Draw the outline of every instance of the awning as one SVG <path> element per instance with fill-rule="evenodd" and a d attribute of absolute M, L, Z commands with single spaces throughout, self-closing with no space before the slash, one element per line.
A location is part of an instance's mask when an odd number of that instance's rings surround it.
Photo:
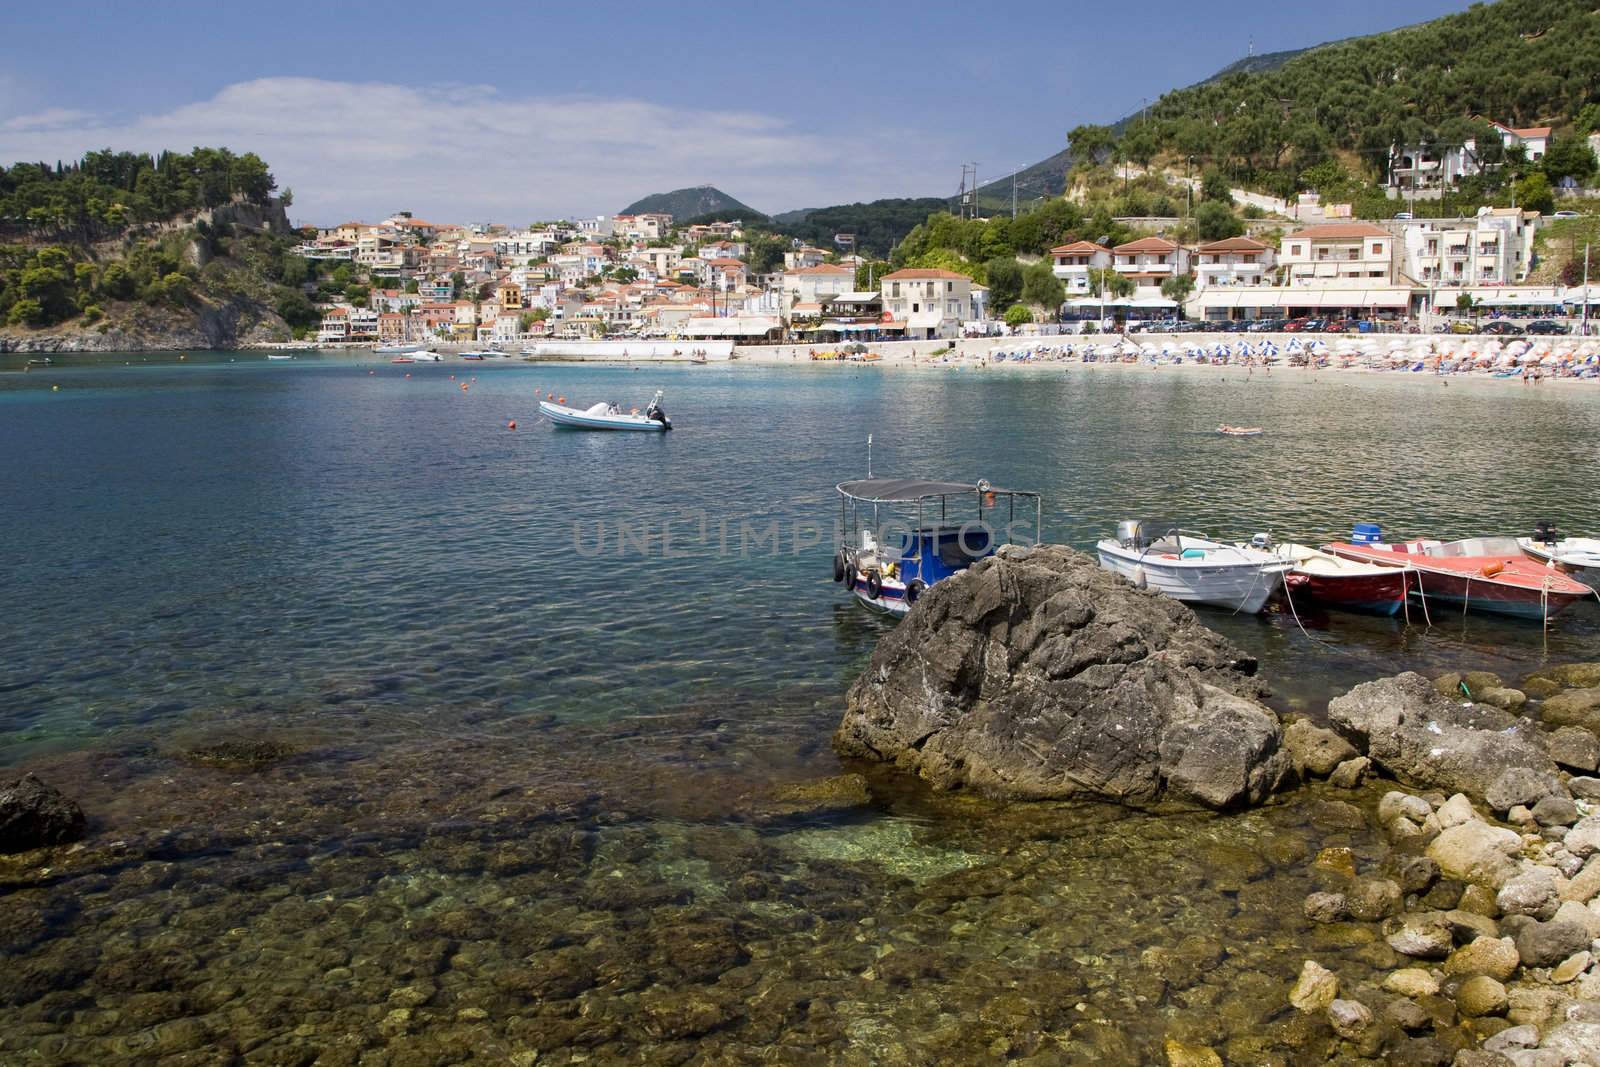
<path fill-rule="evenodd" d="M 1136 298 L 1130 302 L 1129 306 L 1137 308 L 1164 308 L 1171 309 L 1177 307 L 1177 302 L 1163 297 Z"/>
<path fill-rule="evenodd" d="M 760 336 L 778 328 L 779 324 L 775 319 L 758 316 L 732 316 L 716 318 L 691 318 L 682 325 L 681 332 L 687 336 L 704 337 Z"/>

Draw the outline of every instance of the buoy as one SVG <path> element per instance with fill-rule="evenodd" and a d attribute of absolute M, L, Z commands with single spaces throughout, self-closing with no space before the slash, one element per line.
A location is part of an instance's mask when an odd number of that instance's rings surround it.
<path fill-rule="evenodd" d="M 1501 573 L 1505 568 L 1505 563 L 1502 561 L 1496 561 L 1482 565 L 1480 573 L 1485 577 L 1492 577 Z"/>
<path fill-rule="evenodd" d="M 59 385 L 52 385 L 52 391 L 59 391 Z"/>
<path fill-rule="evenodd" d="M 410 372 L 406 372 L 404 376 L 408 380 L 411 376 Z"/>
<path fill-rule="evenodd" d="M 460 387 L 462 391 L 467 391 L 469 387 L 467 383 L 460 383 Z"/>
<path fill-rule="evenodd" d="M 561 404 L 566 404 L 565 396 L 559 397 L 557 402 Z"/>
<path fill-rule="evenodd" d="M 508 423 L 508 429 L 513 431 L 517 429 L 517 422 L 514 420 L 510 420 Z"/>
<path fill-rule="evenodd" d="M 448 376 L 451 381 L 455 380 L 455 376 L 456 375 L 452 374 Z"/>
<path fill-rule="evenodd" d="M 369 376 L 374 375 L 376 371 L 372 370 L 369 370 Z"/>

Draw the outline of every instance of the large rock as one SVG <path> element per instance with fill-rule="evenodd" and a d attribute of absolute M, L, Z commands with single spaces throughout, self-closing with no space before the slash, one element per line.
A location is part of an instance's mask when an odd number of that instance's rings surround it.
<path fill-rule="evenodd" d="M 1289 1003 L 1300 1012 L 1314 1013 L 1326 1009 L 1338 997 L 1339 981 L 1335 974 L 1314 961 L 1305 960 L 1302 970 L 1289 994 Z"/>
<path fill-rule="evenodd" d="M 1289 769 L 1278 718 L 1254 699 L 1265 692 L 1250 658 L 1206 627 L 1183 605 L 1135 587 L 1099 567 L 1089 556 L 1056 545 L 1027 549 L 1011 548 L 929 589 L 903 622 L 880 641 L 868 667 L 849 692 L 847 710 L 833 740 L 842 756 L 886 761 L 915 772 L 940 789 L 968 788 L 1018 798 L 1101 798 L 1139 804 L 1170 797 L 1222 808 L 1262 801 Z"/>
<path fill-rule="evenodd" d="M 83 836 L 86 819 L 80 806 L 30 773 L 0 789 L 0 854 L 20 852 L 75 841 Z"/>
<path fill-rule="evenodd" d="M 1572 689 L 1547 698 L 1540 710 L 1540 715 L 1545 722 L 1554 726 L 1570 725 L 1583 728 L 1600 735 L 1600 687 Z"/>
<path fill-rule="evenodd" d="M 1479 974 L 1487 975 L 1501 981 L 1506 981 L 1513 975 L 1521 962 L 1519 952 L 1512 938 L 1480 937 L 1455 950 L 1444 963 L 1443 970 L 1447 976 L 1469 976 Z"/>
<path fill-rule="evenodd" d="M 1447 878 L 1497 889 L 1517 872 L 1516 857 L 1521 850 L 1522 839 L 1515 831 L 1489 825 L 1480 821 L 1469 821 L 1446 829 L 1428 846 L 1427 855 L 1439 865 L 1441 871 Z"/>
<path fill-rule="evenodd" d="M 1422 675 L 1407 673 L 1357 686 L 1328 705 L 1330 726 L 1367 754 L 1381 770 L 1412 787 L 1459 791 L 1482 799 L 1508 770 L 1522 770 L 1555 776 L 1557 768 L 1543 748 L 1537 727 L 1532 722 L 1488 705 L 1467 703 L 1443 695 Z"/>
<path fill-rule="evenodd" d="M 1600 767 L 1600 739 L 1587 730 L 1574 726 L 1560 726 L 1546 738 L 1547 748 L 1553 760 L 1561 766 L 1577 772 L 1592 772 Z"/>
<path fill-rule="evenodd" d="M 1336 732 L 1317 726 L 1304 718 L 1290 724 L 1284 731 L 1284 745 L 1294 766 L 1303 772 L 1322 777 L 1329 776 L 1340 763 L 1357 755 L 1355 748 Z"/>
<path fill-rule="evenodd" d="M 1591 939 L 1585 925 L 1564 919 L 1547 922 L 1530 921 L 1518 927 L 1514 935 L 1522 965 L 1534 967 L 1552 967 L 1575 953 L 1588 947 Z"/>

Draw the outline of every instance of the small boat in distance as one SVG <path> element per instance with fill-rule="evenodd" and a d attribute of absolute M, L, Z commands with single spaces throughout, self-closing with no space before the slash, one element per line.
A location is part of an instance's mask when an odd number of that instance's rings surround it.
<path fill-rule="evenodd" d="M 39 357 L 35 358 L 30 358 L 27 362 L 27 366 L 48 366 L 53 365 L 53 359 L 49 357 Z"/>
<path fill-rule="evenodd" d="M 421 362 L 438 363 L 443 361 L 443 356 L 436 352 L 431 351 L 417 351 L 410 354 L 410 359 L 414 362 Z"/>
<path fill-rule="evenodd" d="M 1375 543 L 1334 543 L 1323 546 L 1323 550 L 1347 559 L 1395 567 L 1411 566 L 1416 571 L 1413 591 L 1426 605 L 1438 602 L 1471 610 L 1546 622 L 1573 604 L 1596 594 L 1593 590 L 1556 569 L 1530 560 L 1514 537 L 1482 537 L 1454 541 L 1418 540 L 1397 544 Z"/>
<path fill-rule="evenodd" d="M 1264 431 L 1259 427 L 1241 427 L 1224 424 L 1218 427 L 1217 432 L 1222 435 L 1244 437 L 1261 436 Z"/>
<path fill-rule="evenodd" d="M 1533 560 L 1566 573 L 1591 588 L 1600 589 L 1600 538 L 1560 537 L 1548 522 L 1540 522 L 1536 527 L 1535 535 L 1530 538 L 1518 538 L 1517 542 L 1524 554 Z"/>
<path fill-rule="evenodd" d="M 549 418 L 555 426 L 577 429 L 654 432 L 663 432 L 673 428 L 661 405 L 663 392 L 658 390 L 642 414 L 635 408 L 625 413 L 617 405 L 602 402 L 585 409 L 569 407 L 553 398 L 539 403 L 540 412 Z"/>
<path fill-rule="evenodd" d="M 1039 493 L 995 488 L 984 480 L 971 484 L 910 479 L 869 478 L 837 484 L 844 516 L 842 540 L 833 560 L 833 576 L 866 608 L 896 616 L 904 616 L 927 588 L 995 553 L 999 546 L 989 523 L 1002 520 L 1001 533 L 1010 530 L 1013 520 L 1026 521 L 1028 503 L 1032 505 L 1034 544 L 1039 540 L 1043 504 Z M 901 530 L 898 547 L 879 543 L 884 534 L 868 525 L 877 521 L 880 508 L 898 505 L 915 512 L 914 518 L 890 521 Z M 976 520 L 950 521 L 951 503 L 959 509 L 964 499 L 976 503 Z M 1015 507 L 1019 499 L 1026 505 L 1023 519 L 1016 519 Z"/>
<path fill-rule="evenodd" d="M 1170 522 L 1143 520 L 1120 522 L 1115 537 L 1100 540 L 1096 545 L 1101 567 L 1116 572 L 1140 588 L 1149 588 L 1183 602 L 1204 604 L 1252 614 L 1260 612 L 1283 585 L 1284 577 L 1294 563 L 1257 548 L 1228 545 L 1211 540 L 1203 534 L 1182 531 Z"/>
<path fill-rule="evenodd" d="M 380 345 L 374 348 L 374 353 L 381 355 L 404 355 L 422 351 L 425 346 L 421 343 L 398 343 L 392 344 Z"/>
<path fill-rule="evenodd" d="M 280 361 L 293 360 L 295 357 L 291 354 L 269 353 L 266 357 L 267 360 L 274 361 Z"/>
<path fill-rule="evenodd" d="M 482 361 L 488 358 L 502 358 L 505 354 L 495 349 L 465 351 L 460 354 L 460 358 L 464 360 L 477 361 Z"/>

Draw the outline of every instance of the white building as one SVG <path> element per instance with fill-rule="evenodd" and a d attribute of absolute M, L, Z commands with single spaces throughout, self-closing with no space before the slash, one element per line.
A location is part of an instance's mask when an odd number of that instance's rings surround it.
<path fill-rule="evenodd" d="M 1522 148 L 1529 162 L 1538 162 L 1547 153 L 1552 133 L 1552 127 L 1512 128 L 1496 121 L 1490 120 L 1490 124 L 1499 132 L 1505 149 Z"/>
<path fill-rule="evenodd" d="M 1194 250 L 1192 258 L 1198 288 L 1225 286 L 1260 286 L 1272 282 L 1272 269 L 1275 257 L 1272 247 L 1251 238 L 1239 236 L 1200 245 Z"/>
<path fill-rule="evenodd" d="M 803 315 L 814 307 L 819 313 L 822 302 L 855 289 L 855 273 L 852 269 L 837 265 L 821 264 L 815 266 L 783 272 L 781 276 L 781 290 L 783 294 L 783 310 L 786 321 L 793 318 L 797 308 L 804 308 Z"/>
<path fill-rule="evenodd" d="M 1112 248 L 1113 269 L 1134 281 L 1136 287 L 1135 298 L 1153 299 L 1160 296 L 1160 286 L 1166 279 L 1189 274 L 1189 251 L 1176 243 L 1160 237 L 1147 237 Z"/>
<path fill-rule="evenodd" d="M 959 336 L 962 323 L 977 318 L 973 307 L 971 278 L 958 273 L 936 269 L 903 269 L 884 276 L 880 284 L 884 310 L 894 321 L 905 323 L 907 339 L 946 338 Z"/>
<path fill-rule="evenodd" d="M 1369 223 L 1356 222 L 1315 225 L 1293 232 L 1283 239 L 1279 262 L 1290 285 L 1324 285 L 1335 283 L 1342 285 L 1386 286 L 1394 283 L 1397 238 L 1387 230 Z"/>
<path fill-rule="evenodd" d="M 1524 281 L 1531 267 L 1534 234 L 1540 218 L 1538 213 L 1512 209 L 1483 208 L 1475 218 L 1418 220 L 1405 223 L 1401 230 L 1401 271 L 1416 282 L 1428 285 L 1508 285 Z"/>
<path fill-rule="evenodd" d="M 1390 150 L 1389 189 L 1403 193 L 1414 192 L 1434 194 L 1445 187 L 1454 187 L 1462 177 L 1478 174 L 1481 170 L 1475 141 L 1470 139 L 1459 145 L 1433 145 L 1427 144 L 1395 145 Z"/>
<path fill-rule="evenodd" d="M 1053 262 L 1053 272 L 1057 278 L 1061 279 L 1069 297 L 1087 295 L 1092 291 L 1091 271 L 1109 268 L 1112 261 L 1111 250 L 1094 242 L 1082 240 L 1074 243 L 1053 248 L 1050 252 Z"/>

